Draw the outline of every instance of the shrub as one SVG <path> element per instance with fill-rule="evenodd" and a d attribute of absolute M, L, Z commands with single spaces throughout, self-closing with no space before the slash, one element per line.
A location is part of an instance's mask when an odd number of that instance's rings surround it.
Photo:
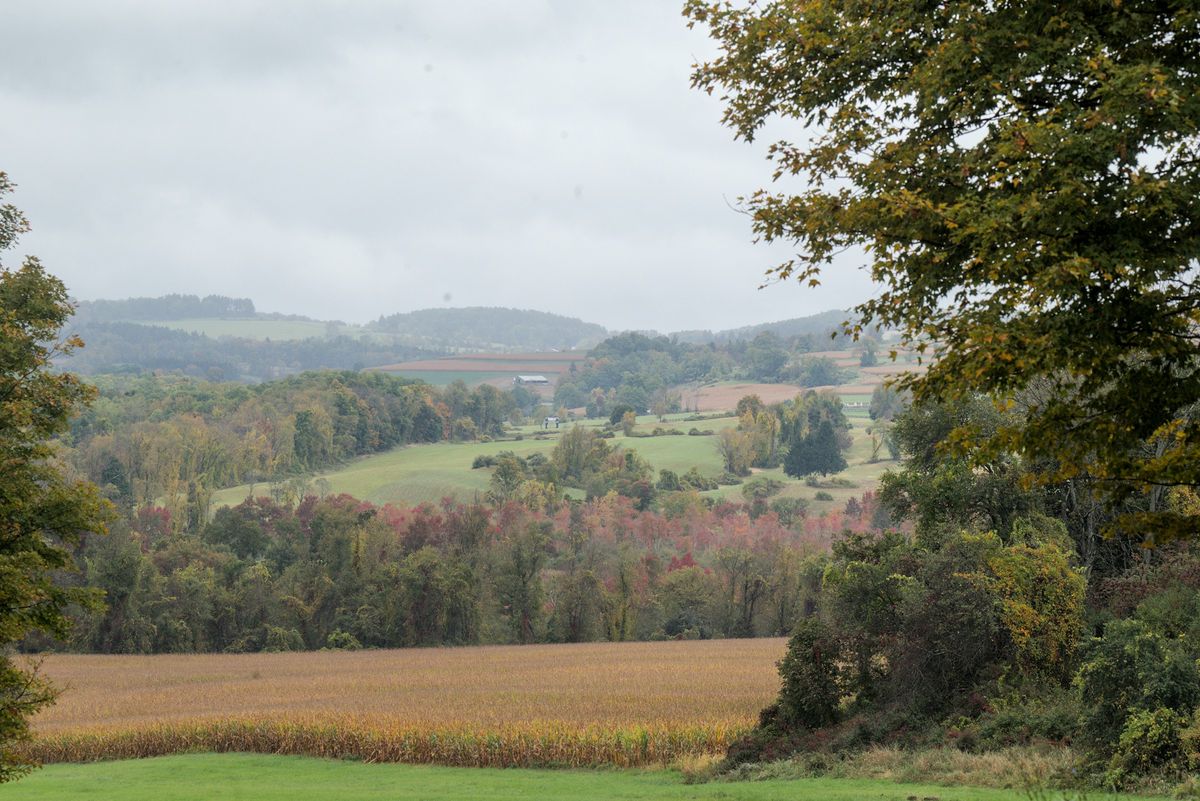
<path fill-rule="evenodd" d="M 990 748 L 1029 745 L 1046 742 L 1069 742 L 1079 729 L 1083 710 L 1081 702 L 1075 693 L 1060 687 L 1051 687 L 1041 692 L 1026 690 L 1011 696 L 990 699 L 991 710 L 985 713 L 974 727 L 981 745 Z"/>
<path fill-rule="evenodd" d="M 360 641 L 352 634 L 339 629 L 330 633 L 327 639 L 326 647 L 330 649 L 339 650 L 358 650 L 362 648 Z"/>
<path fill-rule="evenodd" d="M 1129 714 L 1108 764 L 1104 779 L 1107 785 L 1118 788 L 1125 784 L 1129 778 L 1156 773 L 1175 773 L 1182 770 L 1186 764 L 1182 736 L 1187 717 L 1167 707 L 1152 710 L 1136 709 Z"/>
<path fill-rule="evenodd" d="M 780 523 L 786 527 L 790 527 L 797 521 L 806 517 L 808 506 L 807 498 L 775 498 L 770 505 L 770 510 L 776 514 Z"/>
<path fill-rule="evenodd" d="M 698 491 L 706 491 L 716 489 L 719 485 L 719 479 L 714 479 L 701 475 L 696 467 L 692 467 L 683 476 L 679 477 L 681 488 L 689 488 Z"/>
<path fill-rule="evenodd" d="M 730 744 L 722 768 L 729 770 L 748 763 L 770 762 L 790 756 L 800 748 L 802 734 L 835 723 L 838 717 L 841 698 L 838 666 L 844 656 L 833 631 L 816 616 L 801 619 L 795 626 L 784 657 L 778 664 L 782 685 L 778 701 L 761 711 L 758 728 Z"/>
<path fill-rule="evenodd" d="M 833 632 L 819 618 L 812 616 L 803 619 L 795 626 L 784 657 L 778 665 L 783 686 L 776 706 L 775 723 L 785 730 L 820 728 L 836 721 L 841 697 L 839 685 L 838 666 L 842 653 Z"/>
<path fill-rule="evenodd" d="M 660 477 L 655 487 L 661 491 L 679 491 L 682 489 L 679 477 L 675 472 L 668 469 L 662 469 L 659 473 Z"/>
<path fill-rule="evenodd" d="M 767 499 L 783 490 L 784 484 L 778 480 L 765 476 L 757 476 L 744 483 L 741 491 L 744 498 L 748 501 L 759 499 Z"/>
<path fill-rule="evenodd" d="M 1089 654 L 1075 677 L 1075 684 L 1085 702 L 1085 714 L 1081 732 L 1096 759 L 1103 760 L 1113 753 L 1126 731 L 1126 725 L 1133 711 L 1165 709 L 1182 714 L 1190 714 L 1200 702 L 1200 671 L 1180 641 L 1167 638 L 1151 630 L 1143 621 L 1132 619 L 1109 623 L 1103 638 L 1093 643 Z"/>
<path fill-rule="evenodd" d="M 266 635 L 263 650 L 267 652 L 300 651 L 306 649 L 303 640 L 298 630 L 268 625 L 266 629 Z"/>
<path fill-rule="evenodd" d="M 829 492 L 821 490 L 815 493 L 814 496 L 815 500 L 820 501 L 830 501 L 834 500 L 833 496 Z"/>
<path fill-rule="evenodd" d="M 614 406 L 609 416 L 610 425 L 617 426 L 621 425 L 624 417 L 628 413 L 635 413 L 634 407 L 626 403 L 621 403 Z"/>

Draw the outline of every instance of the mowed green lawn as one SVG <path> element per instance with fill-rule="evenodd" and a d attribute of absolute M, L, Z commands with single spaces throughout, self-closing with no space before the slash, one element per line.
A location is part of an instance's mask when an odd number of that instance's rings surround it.
<path fill-rule="evenodd" d="M 486 493 L 492 471 L 470 468 L 476 457 L 510 451 L 524 457 L 539 452 L 549 455 L 564 429 L 544 431 L 537 425 L 516 429 L 525 439 L 462 443 L 447 442 L 407 446 L 353 461 L 336 470 L 311 476 L 325 492 L 348 494 L 378 504 L 410 505 L 425 502 L 436 502 L 449 495 L 468 502 Z M 724 468 L 716 446 L 719 430 L 736 424 L 736 418 L 730 417 L 688 422 L 677 414 L 664 423 L 651 416 L 639 418 L 638 432 L 650 433 L 656 426 L 686 431 L 693 427 L 714 432 L 713 436 L 676 436 L 628 437 L 618 434 L 610 443 L 635 450 L 657 470 L 668 469 L 682 474 L 694 466 L 704 475 L 717 476 Z M 781 469 L 758 471 L 788 484 L 781 496 L 808 498 L 815 513 L 843 507 L 849 497 L 857 497 L 874 486 L 882 472 L 894 463 L 886 461 L 868 465 L 871 447 L 865 429 L 870 423 L 864 411 L 850 410 L 854 441 L 846 457 L 850 467 L 840 475 L 853 483 L 854 487 L 821 487 L 833 497 L 833 501 L 815 501 L 814 496 L 818 489 L 786 476 Z M 214 506 L 235 505 L 251 495 L 269 495 L 269 483 L 224 489 L 214 494 Z M 740 500 L 741 486 L 725 486 L 706 494 Z M 582 421 L 581 425 L 600 426 L 602 421 Z"/>
<path fill-rule="evenodd" d="M 909 799 L 937 799 L 941 801 L 1005 801 L 1032 797 L 1024 791 L 891 783 L 884 780 L 808 779 L 686 785 L 677 773 L 669 771 L 587 771 L 457 768 L 361 763 L 294 757 L 238 754 L 197 754 L 140 760 L 52 765 L 0 790 L 5 801 L 272 801 L 510 801 L 533 799 L 540 801 L 580 800 L 677 801 L 687 799 L 723 799 L 727 801 L 898 801 Z M 1061 793 L 1039 792 L 1034 797 L 1047 801 L 1064 798 Z"/>

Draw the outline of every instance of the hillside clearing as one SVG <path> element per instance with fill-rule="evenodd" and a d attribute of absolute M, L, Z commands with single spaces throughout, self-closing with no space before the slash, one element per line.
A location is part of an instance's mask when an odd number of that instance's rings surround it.
<path fill-rule="evenodd" d="M 526 426 L 513 430 L 524 438 L 486 442 L 444 442 L 403 446 L 383 453 L 356 459 L 337 469 L 307 477 L 310 492 L 346 494 L 377 504 L 412 505 L 452 496 L 467 503 L 486 494 L 492 471 L 470 468 L 475 458 L 510 451 L 523 458 L 535 453 L 550 455 L 563 428 L 545 430 L 539 426 Z M 707 477 L 722 474 L 723 464 L 717 449 L 715 436 L 664 436 L 626 437 L 618 433 L 609 443 L 636 451 L 657 470 L 667 469 L 682 473 L 694 467 Z M 896 463 L 886 460 L 868 464 L 871 448 L 866 429 L 871 424 L 862 409 L 847 409 L 854 444 L 845 456 L 850 467 L 838 476 L 852 483 L 850 487 L 825 487 L 835 501 L 813 501 L 816 512 L 845 505 L 846 500 L 873 488 L 881 472 Z M 649 434 L 657 427 L 717 432 L 738 422 L 734 416 L 687 422 L 686 415 L 670 415 L 665 423 L 651 416 L 640 417 L 636 431 Z M 270 495 L 271 483 L 246 484 L 217 491 L 212 498 L 213 507 L 236 505 L 250 496 Z M 762 472 L 786 483 L 783 496 L 813 498 L 818 490 L 785 475 L 781 468 Z M 705 493 L 717 497 L 741 499 L 741 487 L 733 484 Z M 581 425 L 598 426 L 607 421 L 580 421 Z"/>

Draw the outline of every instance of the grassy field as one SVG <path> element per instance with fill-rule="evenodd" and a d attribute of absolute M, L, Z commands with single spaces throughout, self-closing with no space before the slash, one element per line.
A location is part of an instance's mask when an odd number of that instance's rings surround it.
<path fill-rule="evenodd" d="M 366 760 L 459 765 L 522 766 L 545 764 L 629 766 L 668 762 L 682 755 L 718 752 L 750 724 L 778 690 L 775 662 L 784 654 L 783 639 L 412 649 L 338 652 L 132 656 L 50 655 L 42 665 L 46 675 L 65 690 L 57 703 L 36 717 L 33 754 L 47 762 L 162 755 L 192 750 L 235 750 L 360 758 Z"/>
<path fill-rule="evenodd" d="M 537 425 L 514 430 L 525 439 L 461 443 L 447 442 L 407 446 L 349 462 L 341 468 L 312 476 L 313 486 L 334 493 L 346 493 L 377 504 L 410 505 L 425 502 L 435 502 L 448 495 L 469 502 L 487 491 L 491 470 L 470 468 L 476 456 L 494 455 L 507 450 L 524 457 L 539 452 L 549 455 L 563 429 L 544 431 Z M 865 429 L 870 425 L 865 408 L 850 408 L 846 414 L 852 425 L 853 445 L 846 455 L 849 468 L 838 476 L 854 484 L 850 487 L 824 486 L 816 489 L 785 475 L 781 468 L 759 471 L 786 483 L 782 496 L 808 498 L 816 512 L 843 507 L 849 497 L 857 497 L 874 486 L 882 472 L 895 463 L 886 461 L 869 464 L 871 445 Z M 714 436 L 684 436 L 628 437 L 619 434 L 609 443 L 638 451 L 656 470 L 669 469 L 681 474 L 695 465 L 703 475 L 716 476 L 724 470 Z M 687 432 L 691 427 L 717 432 L 738 422 L 732 417 L 689 422 L 683 420 L 684 415 L 671 415 L 665 424 L 650 416 L 639 417 L 638 432 L 650 433 L 655 427 L 674 428 Z M 237 504 L 250 495 L 268 495 L 269 484 L 237 486 L 214 493 L 214 507 Z M 741 487 L 734 484 L 706 493 L 718 497 L 741 498 Z M 833 495 L 833 501 L 814 501 L 818 489 Z M 582 425 L 600 426 L 600 421 L 582 421 Z"/>
<path fill-rule="evenodd" d="M 215 338 L 226 336 L 250 339 L 295 340 L 310 338 L 324 338 L 327 334 L 327 324 L 321 321 L 237 319 L 197 318 L 189 319 L 162 321 L 136 321 L 140 324 L 164 327 L 200 334 Z M 351 327 L 341 327 L 338 332 L 352 334 Z"/>
<path fill-rule="evenodd" d="M 536 452 L 550 454 L 557 440 L 557 433 L 548 432 L 545 439 L 531 439 L 538 429 L 529 428 L 524 440 L 505 440 L 486 443 L 439 443 L 409 446 L 350 462 L 342 468 L 315 476 L 330 493 L 347 493 L 375 503 L 414 504 L 454 496 L 467 502 L 487 491 L 490 471 L 469 468 L 477 455 L 494 455 L 506 449 L 524 457 Z M 852 487 L 823 486 L 815 489 L 785 475 L 781 469 L 756 471 L 785 482 L 784 497 L 807 497 L 816 511 L 843 507 L 847 499 L 873 487 L 881 473 L 895 463 L 884 461 L 868 464 L 871 446 L 865 430 L 870 421 L 850 413 L 854 442 L 847 455 L 848 469 L 836 477 L 851 481 Z M 620 434 L 610 442 L 636 451 L 657 470 L 668 469 L 683 473 L 695 466 L 705 475 L 715 476 L 723 472 L 714 437 L 670 436 L 627 438 Z M 733 417 L 687 424 L 671 420 L 664 424 L 645 416 L 637 429 L 648 433 L 656 426 L 718 430 L 737 424 Z M 266 494 L 268 485 L 243 485 L 217 492 L 214 497 L 215 506 L 236 504 L 252 493 Z M 737 499 L 741 497 L 740 485 L 722 487 L 706 494 Z M 833 501 L 815 501 L 814 496 L 819 489 L 833 495 Z"/>
<path fill-rule="evenodd" d="M 729 801 L 900 801 L 918 799 L 944 801 L 1010 801 L 1024 797 L 1047 801 L 1077 797 L 1054 792 L 1027 793 L 1019 790 L 952 787 L 859 779 L 805 779 L 685 784 L 674 771 L 577 771 L 468 769 L 401 765 L 373 765 L 341 761 L 242 754 L 196 754 L 154 759 L 48 766 L 0 792 L 7 801 L 202 801 L 217 799 L 252 801 L 460 801 L 536 799 L 546 801 L 625 799 L 629 801 L 680 801 L 714 799 Z"/>

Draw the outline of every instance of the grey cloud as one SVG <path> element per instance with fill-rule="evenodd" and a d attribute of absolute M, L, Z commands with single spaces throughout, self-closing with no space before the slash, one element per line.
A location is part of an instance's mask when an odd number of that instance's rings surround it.
<path fill-rule="evenodd" d="M 787 252 L 752 244 L 748 223 L 727 201 L 768 181 L 763 146 L 738 143 L 719 124 L 719 103 L 687 88 L 691 60 L 709 44 L 685 27 L 676 3 L 623 1 L 600 4 L 574 2 L 300 3 L 16 3 L 7 9 L 0 44 L 8 68 L 0 79 L 0 106 L 15 124 L 0 126 L 1 167 L 20 185 L 16 199 L 35 224 L 22 249 L 36 253 L 82 298 L 179 292 L 250 295 L 262 308 L 353 320 L 442 303 L 522 306 L 576 315 L 614 327 L 671 329 L 733 326 L 850 305 L 871 289 L 851 257 L 815 292 L 788 285 L 756 291 L 764 270 Z"/>

